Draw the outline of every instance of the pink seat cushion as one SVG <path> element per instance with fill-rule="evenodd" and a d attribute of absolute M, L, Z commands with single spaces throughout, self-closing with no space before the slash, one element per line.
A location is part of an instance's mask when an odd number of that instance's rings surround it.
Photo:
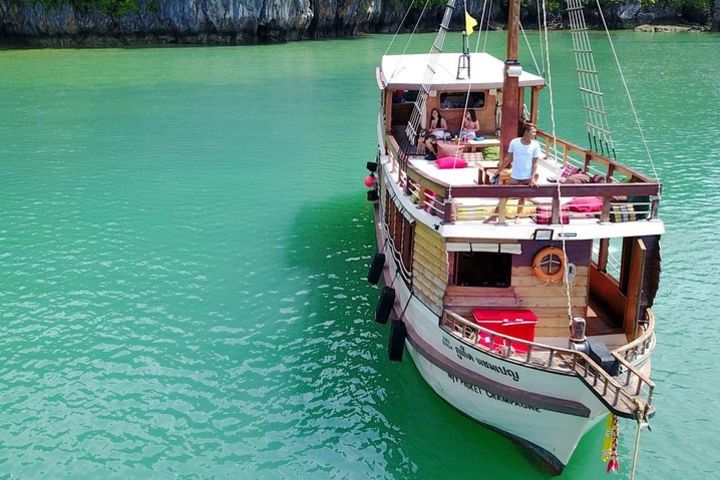
<path fill-rule="evenodd" d="M 576 197 L 566 204 L 564 208 L 569 211 L 578 212 L 601 212 L 603 207 L 603 202 L 602 198 L 598 197 Z"/>
<path fill-rule="evenodd" d="M 435 162 L 437 168 L 442 169 L 448 169 L 463 168 L 467 167 L 467 161 L 462 158 L 460 158 L 449 156 L 438 158 Z"/>

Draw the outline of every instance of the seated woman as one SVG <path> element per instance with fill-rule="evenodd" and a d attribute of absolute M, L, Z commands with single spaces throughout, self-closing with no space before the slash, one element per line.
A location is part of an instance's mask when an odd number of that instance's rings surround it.
<path fill-rule="evenodd" d="M 462 128 L 459 133 L 460 139 L 464 142 L 471 139 L 475 138 L 476 132 L 480 128 L 474 109 L 468 109 L 465 115 L 465 118 L 462 125 Z"/>
<path fill-rule="evenodd" d="M 442 116 L 437 108 L 433 108 L 431 111 L 431 117 L 428 123 L 428 135 L 424 138 L 423 143 L 426 154 L 426 158 L 429 156 L 437 156 L 437 150 L 436 143 L 438 139 L 443 139 L 445 136 L 445 132 L 447 129 L 447 122 Z"/>
<path fill-rule="evenodd" d="M 431 134 L 425 139 L 423 144 L 425 151 L 424 159 L 429 160 L 433 160 L 437 159 L 438 153 L 438 149 L 437 138 Z"/>

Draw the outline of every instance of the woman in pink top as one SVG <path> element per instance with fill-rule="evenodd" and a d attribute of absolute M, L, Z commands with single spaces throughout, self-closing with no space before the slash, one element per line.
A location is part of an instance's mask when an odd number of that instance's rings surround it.
<path fill-rule="evenodd" d="M 461 141 L 466 141 L 472 139 L 476 136 L 476 131 L 479 130 L 479 123 L 477 120 L 475 112 L 473 109 L 468 109 L 466 113 L 462 128 L 459 133 Z"/>

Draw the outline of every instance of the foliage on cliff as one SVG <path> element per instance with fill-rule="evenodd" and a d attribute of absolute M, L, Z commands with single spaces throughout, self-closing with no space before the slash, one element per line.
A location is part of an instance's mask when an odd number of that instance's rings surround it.
<path fill-rule="evenodd" d="M 140 0 L 13 0 L 12 3 L 18 4 L 38 4 L 46 7 L 53 8 L 61 7 L 63 5 L 71 5 L 75 10 L 84 11 L 96 10 L 108 14 L 120 14 L 139 11 L 143 2 Z M 151 8 L 156 8 L 156 1 L 152 0 L 146 4 Z"/>

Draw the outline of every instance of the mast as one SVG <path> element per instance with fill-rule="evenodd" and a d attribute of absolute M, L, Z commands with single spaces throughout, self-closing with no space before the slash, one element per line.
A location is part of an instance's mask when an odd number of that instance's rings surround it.
<path fill-rule="evenodd" d="M 518 58 L 519 20 L 520 0 L 509 0 L 507 46 L 507 53 L 505 63 L 502 95 L 501 128 L 500 136 L 501 144 L 501 158 L 505 156 L 510 141 L 518 135 L 519 111 L 520 104 L 519 93 L 519 77 L 522 71 Z"/>

